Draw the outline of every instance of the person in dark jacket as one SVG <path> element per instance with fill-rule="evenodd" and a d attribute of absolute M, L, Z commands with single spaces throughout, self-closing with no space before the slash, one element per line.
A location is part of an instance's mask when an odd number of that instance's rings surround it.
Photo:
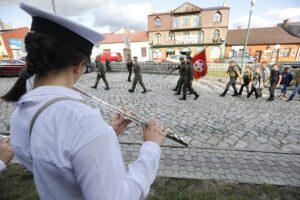
<path fill-rule="evenodd" d="M 247 91 L 247 96 L 249 93 L 249 84 L 252 80 L 252 73 L 251 68 L 252 67 L 248 66 L 247 65 L 246 70 L 243 76 L 243 83 L 239 91 L 239 96 L 241 96 L 243 91 L 243 88 L 246 87 Z"/>
<path fill-rule="evenodd" d="M 128 76 L 128 80 L 126 81 L 131 82 L 132 69 L 133 65 L 133 61 L 131 57 L 132 56 L 128 56 L 128 58 L 126 64 L 127 69 L 129 74 Z"/>
<path fill-rule="evenodd" d="M 289 87 L 294 78 L 294 74 L 291 72 L 289 67 L 286 67 L 284 70 L 283 74 L 282 72 L 282 79 L 280 87 L 281 91 L 280 95 L 277 97 L 283 97 L 287 98 L 286 94 L 286 90 L 288 86 Z"/>
<path fill-rule="evenodd" d="M 269 99 L 268 97 L 267 101 L 274 101 L 274 95 L 275 89 L 277 86 L 278 88 L 282 78 L 282 75 L 278 68 L 280 64 L 276 63 L 273 65 L 273 69 L 271 70 L 270 77 L 270 86 L 269 90 L 270 94 Z"/>
<path fill-rule="evenodd" d="M 106 71 L 109 72 L 113 71 L 111 69 L 110 63 L 111 64 L 110 60 L 108 58 L 107 57 L 105 63 L 106 67 Z"/>

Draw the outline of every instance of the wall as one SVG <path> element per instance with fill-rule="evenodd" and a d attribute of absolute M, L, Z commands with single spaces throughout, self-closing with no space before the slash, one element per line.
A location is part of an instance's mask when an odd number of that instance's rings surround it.
<path fill-rule="evenodd" d="M 4 42 L 1 35 L 0 36 L 0 60 L 8 59 L 8 55 L 6 50 Z"/>
<path fill-rule="evenodd" d="M 230 9 L 222 9 L 218 10 L 205 10 L 201 12 L 202 18 L 202 27 L 208 27 L 206 28 L 213 27 L 228 27 L 229 19 L 229 15 Z M 213 15 L 218 11 L 222 14 L 222 18 L 221 22 L 213 22 Z"/>
<path fill-rule="evenodd" d="M 133 42 L 135 43 L 131 43 L 131 52 L 132 56 L 137 56 L 140 61 L 145 61 L 149 60 L 149 46 L 148 42 Z M 117 52 L 122 54 L 122 55 L 124 59 L 123 50 L 125 48 L 125 44 L 123 43 L 115 43 L 113 44 L 100 44 L 100 45 L 98 49 L 93 51 L 99 54 L 104 52 L 102 51 L 105 49 L 110 49 L 110 52 Z M 141 48 L 144 47 L 145 47 L 147 52 L 145 57 L 142 57 L 142 53 Z"/>
<path fill-rule="evenodd" d="M 171 14 L 169 13 L 166 14 L 148 15 L 148 31 L 157 31 L 170 30 L 171 28 Z M 155 21 L 154 21 L 156 17 L 159 17 L 161 20 L 161 26 L 159 27 L 155 27 Z"/>

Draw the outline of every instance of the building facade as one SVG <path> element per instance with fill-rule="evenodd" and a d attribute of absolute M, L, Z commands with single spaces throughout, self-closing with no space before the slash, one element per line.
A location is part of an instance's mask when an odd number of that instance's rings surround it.
<path fill-rule="evenodd" d="M 101 41 L 99 47 L 95 47 L 97 48 L 93 51 L 94 56 L 91 57 L 95 57 L 96 53 L 98 55 L 104 52 L 112 52 L 121 53 L 124 59 L 125 60 L 127 56 L 125 55 L 128 50 L 132 51 L 131 52 L 131 56 L 137 56 L 140 61 L 148 61 L 149 59 L 149 45 L 147 32 L 135 32 L 131 31 L 124 33 L 120 33 L 118 30 L 118 33 L 116 33 L 104 34 L 105 38 L 105 39 Z"/>
<path fill-rule="evenodd" d="M 151 46 L 151 59 L 159 61 L 163 61 L 170 55 L 190 55 L 192 56 L 199 51 L 206 47 L 206 54 L 208 62 L 214 62 L 221 59 L 225 53 L 225 40 L 227 36 L 228 25 L 230 8 L 226 6 L 210 8 L 201 8 L 189 3 L 184 3 L 184 4 L 172 11 L 163 13 L 155 13 L 148 15 L 148 31 L 149 43 Z"/>
<path fill-rule="evenodd" d="M 257 62 L 264 62 L 262 61 L 271 62 L 291 62 L 300 61 L 300 38 L 297 37 L 289 33 L 281 27 L 277 26 L 278 27 L 254 28 L 249 29 L 249 36 L 248 43 L 246 51 L 247 54 L 253 56 Z M 227 39 L 226 48 L 226 57 L 229 58 L 242 55 L 246 34 L 247 29 L 236 29 L 234 30 L 229 30 Z"/>
<path fill-rule="evenodd" d="M 21 28 L 4 30 L 0 30 L 0 58 L 1 60 L 6 59 L 18 59 L 26 55 L 24 43 L 24 39 L 27 33 L 28 31 L 29 33 L 29 28 L 25 27 Z"/>

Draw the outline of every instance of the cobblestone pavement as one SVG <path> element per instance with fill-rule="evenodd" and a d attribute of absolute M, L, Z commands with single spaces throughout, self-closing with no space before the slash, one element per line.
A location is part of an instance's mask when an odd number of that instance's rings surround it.
<path fill-rule="evenodd" d="M 273 102 L 265 102 L 269 91 L 264 89 L 263 98 L 256 100 L 254 96 L 249 99 L 231 97 L 231 92 L 224 98 L 218 97 L 223 91 L 225 86 L 223 82 L 205 79 L 193 83 L 194 89 L 200 93 L 199 99 L 193 101 L 193 95 L 188 97 L 188 101 L 180 101 L 171 89 L 175 86 L 178 76 L 172 76 L 162 79 L 163 75 L 147 74 L 143 75 L 144 82 L 149 92 L 145 94 L 141 94 L 142 89 L 138 85 L 134 94 L 128 93 L 132 83 L 127 82 L 127 73 L 108 73 L 107 77 L 111 90 L 105 92 L 102 80 L 96 91 L 89 86 L 93 85 L 96 73 L 84 74 L 77 84 L 77 87 L 110 103 L 117 106 L 125 106 L 147 118 L 157 117 L 174 132 L 188 138 L 193 138 L 191 148 L 184 149 L 178 144 L 166 139 L 164 143 L 159 175 L 164 176 L 208 179 L 212 178 L 243 182 L 259 183 L 266 182 L 276 184 L 300 185 L 300 135 L 299 130 L 300 114 L 300 101 L 287 103 L 282 99 L 277 99 Z M 140 128 L 133 124 L 119 139 L 122 144 L 125 162 L 131 161 L 137 154 L 138 147 L 142 141 Z M 1 110 L 0 117 L 0 132 L 8 132 L 9 115 L 12 111 L 12 106 L 0 101 Z M 13 83 L 16 78 L 0 78 L 0 94 L 4 93 Z M 104 118 L 108 119 L 112 112 L 101 105 L 100 109 Z M 88 100 L 85 102 L 95 108 L 100 108 L 97 104 Z"/>

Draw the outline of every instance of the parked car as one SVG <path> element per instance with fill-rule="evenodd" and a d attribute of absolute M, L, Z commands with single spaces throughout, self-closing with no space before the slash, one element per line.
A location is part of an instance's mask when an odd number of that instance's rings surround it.
<path fill-rule="evenodd" d="M 181 57 L 185 59 L 186 59 L 187 56 L 185 55 L 169 55 L 166 59 L 167 62 L 172 62 L 179 63 L 180 61 L 179 60 Z"/>
<path fill-rule="evenodd" d="M 26 67 L 26 63 L 24 61 L 20 60 L 1 60 L 0 63 L 0 76 L 6 75 L 7 76 L 18 76 L 21 70 Z"/>
<path fill-rule="evenodd" d="M 255 58 L 253 56 L 245 55 L 244 62 L 244 63 L 248 63 L 251 64 L 255 63 Z M 230 61 L 233 60 L 237 63 L 240 64 L 242 61 L 242 56 L 236 56 L 232 57 L 228 59 L 227 60 L 228 63 Z"/>
<path fill-rule="evenodd" d="M 122 53 L 112 52 L 106 52 L 101 54 L 100 53 L 99 58 L 101 62 L 105 62 L 107 58 L 108 59 L 109 59 L 110 62 L 114 61 L 117 62 L 121 62 L 123 59 L 122 55 L 120 54 Z"/>

